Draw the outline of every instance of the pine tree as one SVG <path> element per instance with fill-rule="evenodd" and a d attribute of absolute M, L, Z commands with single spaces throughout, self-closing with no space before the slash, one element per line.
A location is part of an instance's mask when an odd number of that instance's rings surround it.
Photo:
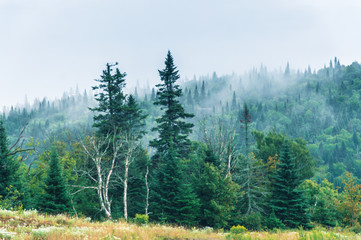
<path fill-rule="evenodd" d="M 134 136 L 138 139 L 142 137 L 145 133 L 144 128 L 145 124 L 144 121 L 147 116 L 148 115 L 143 114 L 143 110 L 140 110 L 135 98 L 134 99 L 133 95 L 129 95 L 127 99 L 127 101 L 125 111 L 126 121 L 125 130 L 129 135 Z"/>
<path fill-rule="evenodd" d="M 201 89 L 201 95 L 200 93 L 201 99 L 203 102 L 206 98 L 206 96 L 205 83 L 203 79 Z"/>
<path fill-rule="evenodd" d="M 173 62 L 173 58 L 169 50 L 165 62 L 165 69 L 159 72 L 162 83 L 157 85 L 159 89 L 157 94 L 159 99 L 153 104 L 160 105 L 164 112 L 162 116 L 156 120 L 158 125 L 152 130 L 157 130 L 159 134 L 158 138 L 151 141 L 150 146 L 155 147 L 157 151 L 153 158 L 153 162 L 158 162 L 158 168 L 155 172 L 155 180 L 153 194 L 153 200 L 151 206 L 154 218 L 157 220 L 176 223 L 184 216 L 189 216 L 191 210 L 196 204 L 196 199 L 191 201 L 192 196 L 189 195 L 192 191 L 187 187 L 183 185 L 185 181 L 184 177 L 181 173 L 180 168 L 180 159 L 188 155 L 190 145 L 190 141 L 187 136 L 191 132 L 192 124 L 181 121 L 186 118 L 190 118 L 194 115 L 185 112 L 178 100 L 182 93 L 181 89 L 176 84 L 176 80 L 179 79 L 178 71 Z"/>
<path fill-rule="evenodd" d="M 98 132 L 105 135 L 111 133 L 115 130 L 125 130 L 127 118 L 125 108 L 126 96 L 123 92 L 123 88 L 125 87 L 125 79 L 126 73 L 121 73 L 117 67 L 114 72 L 116 73 L 112 74 L 112 67 L 116 66 L 117 64 L 112 65 L 108 63 L 100 79 L 96 80 L 99 84 L 98 86 L 94 86 L 92 90 L 99 90 L 100 92 L 95 94 L 95 100 L 98 101 L 98 106 L 94 108 L 90 108 L 91 111 L 98 113 L 98 114 L 94 116 L 94 122 L 93 126 L 98 128 Z"/>
<path fill-rule="evenodd" d="M 233 94 L 231 106 L 231 110 L 233 111 L 237 110 L 237 107 L 236 94 L 234 90 Z"/>
<path fill-rule="evenodd" d="M 156 119 L 157 127 L 153 128 L 153 131 L 158 131 L 159 135 L 158 138 L 151 141 L 149 146 L 156 148 L 158 155 L 164 155 L 171 148 L 170 144 L 171 142 L 177 147 L 176 156 L 184 156 L 188 151 L 190 144 L 188 137 L 192 130 L 193 124 L 182 121 L 184 119 L 193 117 L 194 115 L 185 112 L 178 99 L 182 94 L 182 91 L 176 82 L 179 78 L 178 70 L 174 64 L 172 55 L 169 50 L 165 62 L 165 69 L 158 71 L 162 82 L 161 84 L 156 85 L 159 89 L 157 93 L 159 99 L 153 104 L 160 105 L 162 110 L 164 110 L 164 114 L 160 118 Z"/>
<path fill-rule="evenodd" d="M 46 187 L 45 188 L 45 193 L 41 200 L 40 199 L 39 207 L 41 211 L 51 214 L 56 214 L 70 212 L 70 208 L 71 204 L 70 203 L 71 199 L 66 186 L 66 180 L 63 174 L 63 169 L 60 163 L 56 148 L 52 147 L 50 154 L 50 161 L 46 179 L 45 180 Z"/>
<path fill-rule="evenodd" d="M 151 99 L 151 102 L 155 101 L 156 97 L 155 90 L 156 89 L 152 88 L 151 96 L 150 101 Z"/>
<path fill-rule="evenodd" d="M 276 166 L 276 170 L 274 174 L 271 178 L 272 180 L 270 205 L 271 209 L 282 222 L 287 226 L 292 228 L 300 226 L 307 227 L 309 226 L 309 219 L 306 212 L 305 202 L 301 191 L 297 188 L 300 183 L 300 179 L 295 163 L 295 159 L 292 155 L 290 148 L 290 144 L 287 140 L 283 145 L 282 151 L 280 157 L 279 162 Z"/>
<path fill-rule="evenodd" d="M 290 75 L 290 71 L 289 62 L 287 62 L 287 63 L 284 74 L 285 77 L 289 77 Z"/>
<path fill-rule="evenodd" d="M 187 96 L 187 103 L 189 106 L 193 106 L 193 97 L 191 91 L 191 89 L 189 89 Z"/>
<path fill-rule="evenodd" d="M 194 90 L 194 100 L 195 104 L 199 104 L 200 103 L 200 99 L 198 90 L 197 83 Z"/>
<path fill-rule="evenodd" d="M 13 186 L 16 185 L 17 181 L 17 172 L 19 168 L 19 164 L 10 153 L 8 145 L 8 140 L 3 120 L 1 118 L 0 120 L 0 195 L 3 199 L 7 196 L 8 192 L 7 188 L 11 185 Z"/>
<path fill-rule="evenodd" d="M 179 160 L 176 156 L 175 148 L 171 140 L 170 146 L 171 146 L 162 160 L 163 160 L 160 165 L 156 172 L 156 176 L 154 185 L 156 186 L 153 191 L 153 197 L 151 207 L 153 214 L 153 219 L 164 222 L 171 222 L 175 223 L 179 216 L 179 208 L 177 204 L 180 192 L 181 182 L 181 174 L 179 168 Z"/>

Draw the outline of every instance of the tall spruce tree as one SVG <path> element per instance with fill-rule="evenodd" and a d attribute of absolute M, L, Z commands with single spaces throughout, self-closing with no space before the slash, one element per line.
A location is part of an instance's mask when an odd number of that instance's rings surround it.
<path fill-rule="evenodd" d="M 70 196 L 68 190 L 66 186 L 66 180 L 63 174 L 63 168 L 60 163 L 57 151 L 55 147 L 52 147 L 50 154 L 50 161 L 46 179 L 45 180 L 45 193 L 39 203 L 39 207 L 41 211 L 51 214 L 57 214 L 61 213 L 70 212 L 71 206 L 71 201 Z"/>
<path fill-rule="evenodd" d="M 179 102 L 178 98 L 182 95 L 182 91 L 176 82 L 179 78 L 178 70 L 174 64 L 172 55 L 169 50 L 165 62 L 165 69 L 159 71 L 159 73 L 162 83 L 157 85 L 158 89 L 157 95 L 159 99 L 153 104 L 160 105 L 162 110 L 164 110 L 164 114 L 160 118 L 156 119 L 157 126 L 152 129 L 154 131 L 158 131 L 159 135 L 158 138 L 151 141 L 149 146 L 156 148 L 158 155 L 163 155 L 168 152 L 171 147 L 170 143 L 173 142 L 173 147 L 176 146 L 176 157 L 185 156 L 189 148 L 191 143 L 187 136 L 192 132 L 193 123 L 187 123 L 183 120 L 187 118 L 191 118 L 195 115 L 187 113 Z"/>
<path fill-rule="evenodd" d="M 272 177 L 270 206 L 272 211 L 274 211 L 275 215 L 287 226 L 292 228 L 300 226 L 307 227 L 309 226 L 309 219 L 306 213 L 305 201 L 303 197 L 302 193 L 298 188 L 301 182 L 299 174 L 295 164 L 295 159 L 292 154 L 290 150 L 290 145 L 289 141 L 285 141 L 283 145 L 282 151 L 280 155 L 279 163 L 276 165 L 276 169 L 274 174 Z"/>
<path fill-rule="evenodd" d="M 94 122 L 93 126 L 98 128 L 98 132 L 105 135 L 111 133 L 115 130 L 123 131 L 127 128 L 126 103 L 126 96 L 123 92 L 123 88 L 125 87 L 125 79 L 126 73 L 121 73 L 117 67 L 114 72 L 116 73 L 112 74 L 113 69 L 112 68 L 118 64 L 112 65 L 108 63 L 100 79 L 95 80 L 100 83 L 98 86 L 94 86 L 93 89 L 94 90 L 100 91 L 95 94 L 95 100 L 98 101 L 98 106 L 90 109 L 92 111 L 99 114 L 94 116 Z"/>
<path fill-rule="evenodd" d="M 182 95 L 182 91 L 175 81 L 179 79 L 178 71 L 174 64 L 172 54 L 168 51 L 165 63 L 165 69 L 159 71 L 159 73 L 162 83 L 155 86 L 159 88 L 157 94 L 159 99 L 153 104 L 160 105 L 164 112 L 162 116 L 156 120 L 158 125 L 152 130 L 157 130 L 159 134 L 158 138 L 150 142 L 150 146 L 154 147 L 157 151 L 153 158 L 153 162 L 156 162 L 157 168 L 155 171 L 154 187 L 151 208 L 154 219 L 161 221 L 185 224 L 193 224 L 193 220 L 187 222 L 185 218 L 194 219 L 191 210 L 198 206 L 198 202 L 195 195 L 186 183 L 185 178 L 182 174 L 180 168 L 180 159 L 186 157 L 188 153 L 190 145 L 190 141 L 187 136 L 191 131 L 193 124 L 184 122 L 183 119 L 193 117 L 193 115 L 185 112 L 178 99 Z"/>

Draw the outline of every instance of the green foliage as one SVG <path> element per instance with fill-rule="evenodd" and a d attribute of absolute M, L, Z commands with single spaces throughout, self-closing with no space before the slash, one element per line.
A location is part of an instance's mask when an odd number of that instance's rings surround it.
<path fill-rule="evenodd" d="M 258 231 L 261 230 L 263 225 L 264 225 L 264 221 L 263 217 L 261 213 L 257 212 L 258 213 L 253 213 L 248 215 L 244 215 L 241 220 L 242 225 L 246 227 L 246 228 L 254 231 Z"/>
<path fill-rule="evenodd" d="M 284 229 L 285 227 L 285 226 L 279 218 L 277 218 L 273 210 L 269 217 L 264 219 L 264 226 L 268 228 L 269 229 Z"/>
<path fill-rule="evenodd" d="M 290 144 L 287 140 L 282 147 L 282 151 L 280 157 L 280 162 L 276 166 L 276 170 L 272 178 L 272 183 L 270 203 L 270 207 L 272 211 L 274 211 L 276 216 L 287 226 L 292 228 L 297 227 L 301 225 L 308 227 L 309 220 L 306 211 L 306 207 L 302 193 L 297 187 L 299 186 L 300 182 L 300 178 L 295 163 L 295 159 L 292 155 L 290 151 Z"/>
<path fill-rule="evenodd" d="M 3 199 L 7 197 L 8 191 L 7 189 L 11 186 L 16 186 L 20 184 L 18 181 L 18 177 L 19 163 L 13 154 L 9 151 L 8 140 L 6 132 L 2 118 L 0 120 L 0 194 L 3 198 Z"/>
<path fill-rule="evenodd" d="M 324 225 L 334 227 L 341 220 L 338 214 L 337 205 L 340 197 L 337 190 L 334 188 L 333 184 L 328 181 L 325 178 L 320 185 L 314 181 L 310 180 L 305 180 L 299 187 L 303 194 L 305 198 L 308 208 L 308 213 L 311 217 L 311 221 L 319 223 Z"/>
<path fill-rule="evenodd" d="M 205 163 L 202 172 L 198 181 L 197 191 L 200 201 L 201 208 L 200 223 L 203 226 L 209 226 L 213 227 L 218 228 L 226 227 L 230 218 L 237 198 L 237 194 L 238 186 L 232 181 L 231 176 L 224 177 L 219 169 L 211 164 Z"/>
<path fill-rule="evenodd" d="M 147 215 L 140 214 L 136 214 L 133 220 L 137 225 L 141 225 L 148 224 L 149 220 L 149 216 Z"/>
<path fill-rule="evenodd" d="M 103 74 L 101 75 L 101 79 L 95 80 L 100 83 L 98 86 L 94 86 L 92 90 L 100 90 L 100 92 L 95 94 L 95 98 L 98 103 L 98 106 L 94 108 L 90 108 L 90 110 L 98 114 L 94 116 L 94 122 L 93 126 L 98 128 L 100 133 L 104 134 L 108 134 L 116 130 L 127 130 L 128 125 L 126 124 L 127 120 L 125 103 L 126 97 L 123 92 L 123 88 L 125 87 L 125 81 L 126 73 L 121 73 L 117 67 L 114 72 L 116 73 L 112 74 L 113 69 L 111 68 L 118 64 L 112 65 L 108 63 L 106 66 L 106 70 L 103 70 Z"/>
<path fill-rule="evenodd" d="M 165 67 L 163 70 L 159 70 L 159 73 L 162 83 L 157 85 L 158 89 L 157 96 L 157 101 L 154 102 L 155 105 L 160 105 L 164 112 L 161 117 L 156 119 L 157 126 L 153 128 L 153 131 L 158 131 L 159 135 L 158 138 L 151 141 L 150 146 L 157 148 L 157 156 L 164 155 L 171 148 L 171 144 L 176 147 L 176 152 L 177 157 L 184 156 L 187 154 L 191 143 L 187 136 L 192 132 L 193 124 L 184 122 L 184 119 L 191 118 L 195 115 L 186 113 L 179 101 L 178 98 L 182 96 L 182 89 L 175 83 L 179 78 L 178 70 L 174 64 L 172 54 L 168 50 L 168 53 L 165 62 Z"/>
<path fill-rule="evenodd" d="M 5 189 L 9 192 L 8 193 L 4 199 L 1 199 L 0 197 L 0 208 L 3 209 L 18 211 L 20 211 L 23 209 L 23 205 L 21 201 L 20 201 L 22 197 L 23 193 L 21 193 L 16 189 L 14 189 L 14 187 L 10 185 L 10 186 Z"/>
<path fill-rule="evenodd" d="M 247 228 L 243 226 L 238 225 L 236 226 L 232 226 L 230 230 L 230 233 L 233 234 L 243 234 L 248 232 L 248 229 Z"/>
<path fill-rule="evenodd" d="M 66 184 L 66 180 L 63 174 L 63 169 L 60 163 L 56 149 L 53 147 L 50 154 L 50 163 L 47 172 L 47 176 L 45 180 L 45 192 L 40 200 L 39 204 L 39 208 L 42 212 L 53 214 L 70 212 L 70 196 L 67 189 Z"/>
<path fill-rule="evenodd" d="M 180 158 L 187 155 L 190 147 L 190 141 L 187 136 L 191 131 L 193 124 L 184 122 L 183 119 L 193 117 L 193 115 L 185 112 L 178 99 L 182 93 L 181 89 L 176 84 L 176 80 L 180 78 L 173 62 L 173 58 L 169 50 L 165 62 L 165 69 L 159 72 L 162 83 L 158 84 L 157 101 L 154 102 L 155 105 L 160 105 L 162 110 L 165 110 L 162 116 L 156 120 L 158 125 L 152 130 L 157 130 L 159 134 L 158 138 L 151 141 L 150 146 L 155 147 L 157 151 L 152 160 L 159 164 L 155 171 L 156 173 L 154 193 L 152 208 L 154 218 L 159 221 L 164 221 L 189 225 L 195 225 L 198 206 L 198 200 L 193 192 L 192 186 L 183 183 L 184 177 L 180 170 Z"/>
<path fill-rule="evenodd" d="M 304 140 L 299 138 L 293 141 L 287 140 L 285 136 L 280 133 L 273 132 L 268 132 L 266 136 L 262 132 L 255 130 L 253 133 L 254 138 L 255 136 L 257 149 L 255 152 L 255 156 L 257 159 L 261 159 L 265 162 L 267 162 L 268 157 L 277 155 L 279 156 L 282 150 L 282 147 L 286 141 L 291 141 L 290 146 L 290 150 L 295 158 L 295 168 L 300 169 L 299 173 L 300 180 L 306 179 L 312 177 L 314 173 L 314 169 L 315 163 L 313 159 L 310 155 L 310 153 L 307 147 L 307 142 Z"/>
<path fill-rule="evenodd" d="M 356 183 L 356 179 L 351 173 L 347 172 L 342 182 L 344 186 L 343 191 L 341 195 L 341 200 L 338 204 L 339 213 L 342 217 L 342 220 L 345 225 L 355 226 L 360 223 L 358 222 L 361 212 L 361 185 Z"/>

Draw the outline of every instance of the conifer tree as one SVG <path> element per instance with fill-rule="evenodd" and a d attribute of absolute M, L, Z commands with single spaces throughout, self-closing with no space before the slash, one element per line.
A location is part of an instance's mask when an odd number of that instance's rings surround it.
<path fill-rule="evenodd" d="M 193 97 L 191 91 L 191 89 L 189 89 L 187 96 L 187 103 L 189 106 L 193 106 Z"/>
<path fill-rule="evenodd" d="M 139 109 L 138 105 L 135 98 L 134 99 L 133 95 L 129 95 L 127 99 L 127 102 L 125 108 L 126 123 L 125 128 L 125 132 L 132 136 L 133 136 L 137 139 L 141 138 L 145 133 L 144 128 L 145 124 L 144 121 L 147 116 L 148 115 L 143 114 L 143 111 Z"/>
<path fill-rule="evenodd" d="M 0 197 L 1 195 L 3 200 L 4 199 L 8 193 L 7 188 L 8 187 L 15 185 L 17 181 L 17 172 L 19 168 L 19 164 L 10 153 L 8 145 L 8 140 L 6 132 L 3 121 L 4 120 L 0 119 Z"/>
<path fill-rule="evenodd" d="M 176 82 L 179 78 L 178 70 L 174 64 L 172 55 L 169 50 L 165 62 L 165 69 L 159 71 L 159 73 L 162 83 L 155 86 L 159 88 L 157 93 L 158 99 L 154 104 L 156 105 L 160 105 L 162 110 L 164 110 L 164 114 L 160 118 L 156 119 L 157 126 L 152 131 L 158 131 L 159 135 L 158 138 L 151 141 L 149 146 L 156 148 L 158 155 L 163 155 L 168 152 L 171 147 L 170 145 L 171 141 L 177 149 L 176 154 L 177 156 L 184 156 L 188 151 L 190 144 L 188 137 L 192 130 L 193 124 L 184 122 L 184 119 L 193 117 L 193 114 L 186 113 L 184 109 L 179 102 L 178 98 L 182 95 L 182 91 Z"/>
<path fill-rule="evenodd" d="M 236 197 L 237 190 L 239 186 L 233 182 L 231 176 L 228 176 L 224 178 L 221 170 L 213 165 L 213 160 L 210 161 L 205 159 L 206 161 L 203 165 L 201 170 L 201 174 L 197 186 L 197 193 L 199 197 L 200 201 L 200 207 L 201 211 L 200 218 L 200 225 L 205 226 L 209 226 L 217 228 L 221 228 L 227 226 L 227 222 L 230 218 L 237 196 Z"/>
<path fill-rule="evenodd" d="M 309 219 L 306 213 L 305 201 L 303 197 L 302 192 L 297 188 L 300 184 L 300 177 L 295 164 L 295 159 L 292 155 L 290 148 L 290 144 L 287 140 L 283 145 L 282 151 L 280 157 L 279 164 L 276 165 L 276 170 L 274 174 L 271 178 L 272 179 L 271 194 L 270 205 L 271 209 L 280 220 L 287 226 L 292 228 L 300 226 L 307 227 L 309 226 Z"/>
<path fill-rule="evenodd" d="M 97 90 L 101 91 L 95 94 L 95 100 L 98 101 L 98 106 L 94 108 L 90 108 L 91 111 L 98 113 L 98 114 L 94 116 L 94 122 L 93 126 L 98 128 L 99 133 L 105 135 L 110 133 L 116 130 L 125 130 L 125 129 L 127 118 L 125 108 L 126 97 L 122 90 L 125 86 L 125 79 L 126 73 L 121 73 L 117 67 L 114 72 L 116 73 L 112 74 L 112 67 L 116 66 L 117 64 L 112 65 L 108 63 L 100 79 L 96 80 L 99 84 L 98 86 L 94 86 L 92 90 Z"/>
<path fill-rule="evenodd" d="M 164 112 L 162 116 L 156 120 L 158 125 L 152 130 L 157 130 L 159 134 L 158 138 L 151 141 L 150 146 L 154 147 L 157 151 L 153 158 L 153 162 L 158 162 L 158 169 L 156 170 L 152 204 L 151 206 L 154 218 L 157 220 L 176 223 L 193 213 L 189 212 L 196 207 L 197 201 L 189 188 L 185 184 L 185 179 L 180 170 L 180 159 L 188 155 L 190 144 L 188 136 L 194 124 L 183 122 L 184 119 L 193 117 L 193 115 L 185 112 L 178 100 L 182 93 L 181 88 L 175 83 L 179 78 L 178 70 L 174 64 L 172 54 L 168 51 L 165 63 L 165 69 L 158 71 L 162 82 L 161 84 L 156 85 L 159 89 L 157 93 L 159 99 L 153 104 L 160 105 Z"/>
<path fill-rule="evenodd" d="M 194 90 L 194 101 L 197 105 L 198 104 L 200 103 L 200 99 L 198 90 L 197 83 Z"/>
<path fill-rule="evenodd" d="M 206 98 L 206 96 L 205 83 L 203 79 L 201 89 L 201 95 L 200 93 L 201 99 L 203 102 Z"/>
<path fill-rule="evenodd" d="M 151 98 L 150 99 L 152 102 L 155 101 L 156 97 L 155 90 L 156 89 L 152 88 Z"/>
<path fill-rule="evenodd" d="M 45 193 L 39 203 L 39 207 L 41 211 L 51 214 L 57 214 L 61 213 L 70 212 L 71 202 L 70 196 L 67 189 L 66 184 L 66 180 L 63 174 L 63 169 L 59 160 L 56 148 L 52 147 L 50 154 L 50 161 L 46 179 L 45 180 Z"/>
<path fill-rule="evenodd" d="M 236 94 L 234 90 L 233 94 L 231 106 L 231 110 L 233 111 L 237 110 L 237 107 Z"/>

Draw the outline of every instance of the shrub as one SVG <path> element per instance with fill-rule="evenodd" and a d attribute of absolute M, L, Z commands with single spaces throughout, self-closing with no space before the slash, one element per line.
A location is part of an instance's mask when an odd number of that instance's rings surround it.
<path fill-rule="evenodd" d="M 247 232 L 248 231 L 246 227 L 238 225 L 237 226 L 233 226 L 230 230 L 230 232 L 233 236 L 234 233 L 235 235 L 238 234 L 243 234 Z"/>
<path fill-rule="evenodd" d="M 284 229 L 285 227 L 285 226 L 279 218 L 278 219 L 273 211 L 269 217 L 265 219 L 265 226 L 269 229 L 276 229 L 274 228 L 280 229 Z"/>
<path fill-rule="evenodd" d="M 244 216 L 242 219 L 242 225 L 251 230 L 261 230 L 262 228 L 263 222 L 263 218 L 261 214 L 259 213 L 252 213 L 252 214 Z"/>
<path fill-rule="evenodd" d="M 136 214 L 135 218 L 133 219 L 134 223 L 136 223 L 138 225 L 147 224 L 149 221 L 149 217 L 148 215 L 140 214 Z"/>

